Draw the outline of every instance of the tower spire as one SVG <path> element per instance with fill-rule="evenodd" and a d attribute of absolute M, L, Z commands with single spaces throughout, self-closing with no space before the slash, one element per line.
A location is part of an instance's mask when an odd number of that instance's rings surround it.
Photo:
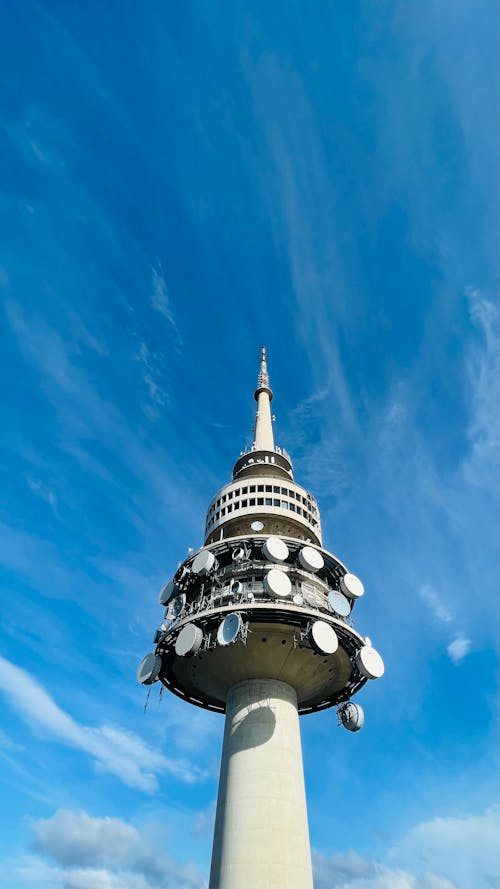
<path fill-rule="evenodd" d="M 271 451 L 275 451 L 270 404 L 273 394 L 269 384 L 269 377 L 267 367 L 267 361 L 266 348 L 264 345 L 261 349 L 260 369 L 258 379 L 258 385 L 255 391 L 254 396 L 257 402 L 257 408 L 254 435 L 254 441 L 253 446 L 255 450 Z"/>

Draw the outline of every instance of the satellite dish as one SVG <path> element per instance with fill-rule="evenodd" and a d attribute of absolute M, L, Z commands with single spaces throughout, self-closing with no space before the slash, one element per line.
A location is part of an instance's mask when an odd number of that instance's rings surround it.
<path fill-rule="evenodd" d="M 162 662 L 160 657 L 153 653 L 148 653 L 141 661 L 137 670 L 136 675 L 137 680 L 140 684 L 147 685 L 152 685 L 157 679 L 161 668 Z"/>
<path fill-rule="evenodd" d="M 260 521 L 257 520 L 252 522 L 250 526 L 253 531 L 258 532 L 262 531 L 264 527 L 264 524 Z"/>
<path fill-rule="evenodd" d="M 372 646 L 365 645 L 356 653 L 356 663 L 361 674 L 370 679 L 380 678 L 384 673 L 385 667 L 381 656 Z"/>
<path fill-rule="evenodd" d="M 240 614 L 234 612 L 227 615 L 219 625 L 217 633 L 217 641 L 219 645 L 226 646 L 234 642 L 236 639 L 240 630 L 242 622 Z"/>
<path fill-rule="evenodd" d="M 284 562 L 289 554 L 289 549 L 283 540 L 276 536 L 271 536 L 267 538 L 262 547 L 263 553 L 268 560 L 274 562 Z"/>
<path fill-rule="evenodd" d="M 172 621 L 177 619 L 183 611 L 186 601 L 186 595 L 183 593 L 178 595 L 169 602 L 166 613 L 166 618 Z"/>
<path fill-rule="evenodd" d="M 240 562 L 244 560 L 246 556 L 246 553 L 244 547 L 236 547 L 232 552 L 232 557 L 233 561 Z"/>
<path fill-rule="evenodd" d="M 243 586 L 242 582 L 238 581 L 236 581 L 231 584 L 230 589 L 231 594 L 238 595 L 242 593 L 243 591 Z"/>
<path fill-rule="evenodd" d="M 301 594 L 297 593 L 293 596 L 293 603 L 298 606 L 302 606 L 303 604 L 303 598 Z"/>
<path fill-rule="evenodd" d="M 263 584 L 266 591 L 273 596 L 280 598 L 286 598 L 290 596 L 292 587 L 290 579 L 284 572 L 279 569 L 272 569 L 264 576 Z"/>
<path fill-rule="evenodd" d="M 177 588 L 175 584 L 171 581 L 164 586 L 160 592 L 158 600 L 161 605 L 166 605 L 176 592 Z"/>
<path fill-rule="evenodd" d="M 203 639 L 203 632 L 201 628 L 193 623 L 191 623 L 184 626 L 178 634 L 175 644 L 175 652 L 178 656 L 183 657 L 193 655 L 199 650 Z"/>
<path fill-rule="evenodd" d="M 357 732 L 364 726 L 364 712 L 361 706 L 355 703 L 349 701 L 339 707 L 338 711 L 343 727 L 352 732 Z"/>
<path fill-rule="evenodd" d="M 324 655 L 329 655 L 334 653 L 338 647 L 338 639 L 334 629 L 331 625 L 324 621 L 319 620 L 312 624 L 308 634 L 310 643 L 317 653 Z"/>
<path fill-rule="evenodd" d="M 340 586 L 343 593 L 350 598 L 360 598 L 364 593 L 364 587 L 360 579 L 355 574 L 347 573 L 340 579 Z"/>
<path fill-rule="evenodd" d="M 316 572 L 324 566 L 324 559 L 320 552 L 312 547 L 306 546 L 299 551 L 299 562 L 306 571 Z"/>
<path fill-rule="evenodd" d="M 336 614 L 342 617 L 348 617 L 350 613 L 351 609 L 349 601 L 342 593 L 333 590 L 328 593 L 328 601 L 331 608 Z"/>
<path fill-rule="evenodd" d="M 199 576 L 204 576 L 211 571 L 215 563 L 215 555 L 209 550 L 202 550 L 196 556 L 192 564 L 192 571 Z"/>

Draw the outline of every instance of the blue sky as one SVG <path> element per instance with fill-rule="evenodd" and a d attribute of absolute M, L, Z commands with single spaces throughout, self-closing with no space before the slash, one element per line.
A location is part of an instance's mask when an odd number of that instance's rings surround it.
<path fill-rule="evenodd" d="M 356 737 L 337 727 L 335 711 L 303 718 L 302 733 L 316 889 L 493 889 L 499 885 L 496 839 L 498 828 L 498 339 L 497 18 L 494 3 L 284 2 L 31 3 L 21 0 L 0 9 L 1 253 L 3 392 L 2 437 L 0 739 L 2 889 L 201 889 L 207 879 L 223 720 L 154 691 L 144 714 L 145 695 L 134 674 L 161 616 L 156 595 L 190 547 L 201 545 L 205 509 L 251 435 L 259 346 L 267 344 L 279 442 L 293 454 L 296 478 L 319 497 L 326 546 L 362 577 L 367 590 L 355 622 L 384 655 L 387 675 L 359 693 L 367 724 Z"/>

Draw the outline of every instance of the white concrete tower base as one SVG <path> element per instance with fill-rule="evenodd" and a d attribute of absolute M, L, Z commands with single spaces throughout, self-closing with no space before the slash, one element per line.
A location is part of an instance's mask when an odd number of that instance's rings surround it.
<path fill-rule="evenodd" d="M 312 872 L 296 691 L 287 684 L 276 680 L 260 679 L 241 682 L 234 686 L 228 694 L 209 889 L 313 889 Z"/>

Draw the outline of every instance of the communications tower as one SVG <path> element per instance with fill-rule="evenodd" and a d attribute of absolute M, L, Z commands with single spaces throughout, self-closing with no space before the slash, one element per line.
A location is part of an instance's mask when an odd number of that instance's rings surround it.
<path fill-rule="evenodd" d="M 335 707 L 341 724 L 355 732 L 363 725 L 363 710 L 350 699 L 370 679 L 381 677 L 385 668 L 379 654 L 353 626 L 352 610 L 364 591 L 361 581 L 335 556 L 323 548 L 319 510 L 312 494 L 294 481 L 291 457 L 274 443 L 266 349 L 262 348 L 256 396 L 257 409 L 252 448 L 240 454 L 234 466 L 231 482 L 220 489 L 208 507 L 203 547 L 183 561 L 158 597 L 165 615 L 154 637 L 155 650 L 143 658 L 136 676 L 145 686 L 156 682 L 193 705 L 226 714 L 209 889 L 311 889 L 313 884 L 298 716 Z"/>

